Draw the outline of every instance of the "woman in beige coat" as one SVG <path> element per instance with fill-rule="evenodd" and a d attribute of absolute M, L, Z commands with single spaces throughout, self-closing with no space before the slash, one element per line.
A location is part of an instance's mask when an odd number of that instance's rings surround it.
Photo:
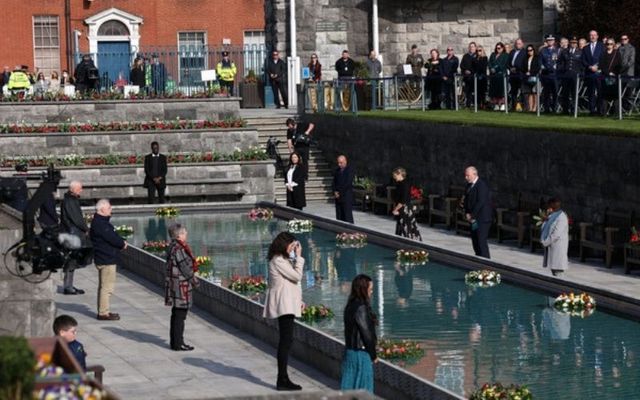
<path fill-rule="evenodd" d="M 294 319 L 301 316 L 302 300 L 302 291 L 300 282 L 303 275 L 304 260 L 301 255 L 302 251 L 301 245 L 290 233 L 282 232 L 273 240 L 268 251 L 269 271 L 268 288 L 263 317 L 273 319 L 278 319 L 279 331 L 279 339 L 277 356 L 278 366 L 277 390 L 301 390 L 301 386 L 290 381 L 287 371 L 288 357 L 293 341 Z"/>

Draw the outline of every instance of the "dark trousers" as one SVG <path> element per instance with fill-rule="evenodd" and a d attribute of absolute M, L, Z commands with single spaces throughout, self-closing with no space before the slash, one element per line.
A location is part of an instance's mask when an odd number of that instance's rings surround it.
<path fill-rule="evenodd" d="M 170 346 L 172 349 L 176 349 L 185 344 L 183 336 L 186 317 L 188 312 L 188 309 L 179 308 L 173 307 L 171 312 L 170 329 Z"/>
<path fill-rule="evenodd" d="M 288 374 L 287 370 L 289 353 L 293 342 L 294 319 L 294 315 L 289 314 L 278 317 L 279 333 L 279 340 L 277 352 L 278 374 L 278 381 L 287 380 L 288 378 Z"/>
<path fill-rule="evenodd" d="M 595 113 L 598 111 L 598 107 L 599 101 L 598 97 L 601 91 L 601 82 L 598 75 L 593 74 L 585 77 L 585 81 L 587 88 L 587 95 L 589 102 L 589 109 L 591 113 Z"/>
<path fill-rule="evenodd" d="M 509 92 L 509 99 L 511 108 L 515 109 L 517 103 L 519 102 L 524 103 L 523 99 L 521 94 L 520 96 L 520 90 L 523 81 L 519 73 L 515 73 L 517 76 L 509 76 L 509 83 L 510 87 Z"/>
<path fill-rule="evenodd" d="M 344 222 L 354 223 L 352 208 L 353 205 L 351 199 L 345 199 L 337 202 L 337 199 L 335 204 L 336 212 L 336 219 L 340 221 L 346 221 Z"/>
<path fill-rule="evenodd" d="M 277 108 L 281 107 L 279 92 L 281 94 L 283 102 L 285 107 L 288 107 L 288 100 L 287 93 L 284 82 L 281 78 L 280 80 L 271 80 L 271 86 L 273 93 L 274 98 L 274 102 Z"/>
<path fill-rule="evenodd" d="M 227 92 L 230 96 L 233 96 L 235 94 L 233 93 L 234 87 L 234 81 L 229 81 L 219 80 L 221 88 L 225 88 Z"/>
<path fill-rule="evenodd" d="M 561 80 L 561 88 L 562 86 L 560 102 L 564 112 L 569 114 L 573 114 L 576 98 L 576 88 L 577 78 L 573 76 L 567 76 Z"/>
<path fill-rule="evenodd" d="M 455 108 L 455 97 L 457 94 L 455 88 L 455 77 L 451 75 L 447 80 L 443 81 L 443 94 L 446 108 L 451 110 Z"/>
<path fill-rule="evenodd" d="M 431 101 L 429 105 L 429 109 L 433 110 L 440 109 L 441 107 L 442 83 L 442 78 L 439 76 L 435 76 L 427 78 L 426 83 L 430 93 L 430 99 Z"/>
<path fill-rule="evenodd" d="M 471 232 L 472 243 L 475 255 L 489 259 L 490 257 L 489 249 L 488 244 L 488 239 L 489 231 L 491 226 L 491 222 L 478 222 L 477 230 L 472 229 Z"/>
<path fill-rule="evenodd" d="M 164 195 L 165 191 L 165 186 L 163 185 L 159 185 L 152 181 L 150 183 L 149 181 L 148 192 L 148 204 L 154 204 L 155 202 L 155 194 L 157 190 L 159 202 L 160 204 L 164 204 L 165 203 L 165 199 Z"/>
<path fill-rule="evenodd" d="M 474 79 L 473 74 L 469 76 L 463 76 L 463 85 L 465 96 L 465 105 L 468 109 L 474 106 Z"/>
<path fill-rule="evenodd" d="M 542 100 L 544 107 L 545 112 L 555 112 L 557 104 L 558 81 L 555 75 L 544 75 L 541 77 L 542 89 Z"/>

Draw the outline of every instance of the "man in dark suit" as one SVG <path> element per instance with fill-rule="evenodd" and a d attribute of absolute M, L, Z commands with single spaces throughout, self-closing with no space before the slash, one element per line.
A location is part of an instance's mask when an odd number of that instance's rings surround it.
<path fill-rule="evenodd" d="M 281 108 L 280 97 L 281 96 L 284 103 L 284 107 L 288 109 L 288 96 L 285 84 L 287 68 L 284 61 L 280 59 L 278 50 L 274 50 L 272 53 L 272 58 L 267 61 L 267 72 L 269 76 L 270 83 L 273 93 L 275 105 L 276 103 L 276 108 Z"/>
<path fill-rule="evenodd" d="M 511 106 L 514 110 L 519 101 L 522 105 L 525 100 L 518 96 L 525 74 L 525 70 L 527 66 L 527 54 L 524 48 L 524 43 L 522 39 L 518 38 L 514 44 L 515 46 L 509 55 L 508 61 L 508 65 L 510 72 L 509 78 L 510 86 L 510 96 Z"/>
<path fill-rule="evenodd" d="M 598 40 L 598 35 L 597 31 L 593 30 L 589 32 L 589 42 L 582 50 L 582 63 L 585 70 L 585 79 L 587 87 L 587 93 L 589 101 L 589 108 L 592 115 L 598 114 L 597 105 L 599 102 L 595 92 L 601 92 L 600 83 L 600 68 L 598 64 L 601 56 L 604 51 L 603 43 Z"/>
<path fill-rule="evenodd" d="M 165 202 L 164 192 L 165 192 L 166 185 L 167 163 L 166 156 L 159 153 L 159 144 L 155 140 L 151 145 L 152 152 L 145 156 L 144 166 L 145 176 L 144 187 L 148 188 L 148 203 L 153 204 L 155 200 L 155 193 L 157 189 L 159 201 L 161 204 Z"/>
<path fill-rule="evenodd" d="M 471 233 L 473 248 L 476 255 L 485 258 L 490 258 L 489 249 L 487 241 L 492 221 L 491 195 L 488 185 L 484 180 L 479 178 L 477 168 L 470 166 L 465 169 L 465 179 L 467 183 L 466 193 L 464 197 L 464 207 L 466 219 L 471 225 Z"/>
<path fill-rule="evenodd" d="M 344 222 L 354 223 L 352 210 L 353 202 L 353 183 L 354 175 L 352 169 L 347 164 L 347 157 L 341 154 L 337 159 L 338 167 L 334 173 L 333 184 L 332 186 L 335 200 L 336 214 L 336 219 Z"/>

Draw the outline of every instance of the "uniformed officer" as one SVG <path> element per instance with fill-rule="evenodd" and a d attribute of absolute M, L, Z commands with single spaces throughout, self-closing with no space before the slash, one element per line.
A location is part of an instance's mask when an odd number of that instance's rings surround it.
<path fill-rule="evenodd" d="M 233 96 L 234 83 L 235 77 L 237 73 L 237 68 L 234 62 L 230 61 L 228 51 L 223 51 L 222 53 L 223 59 L 217 64 L 216 69 L 221 87 L 226 89 L 230 96 Z"/>
<path fill-rule="evenodd" d="M 407 56 L 406 60 L 406 64 L 410 64 L 412 68 L 413 75 L 417 77 L 422 77 L 422 68 L 425 63 L 423 56 L 418 52 L 418 46 L 414 43 L 411 48 L 411 53 Z"/>
<path fill-rule="evenodd" d="M 557 68 L 559 57 L 559 50 L 556 45 L 554 36 L 550 34 L 545 37 L 545 46 L 540 55 L 541 69 L 542 96 L 545 112 L 550 113 L 555 112 L 557 104 L 558 81 L 557 78 Z"/>

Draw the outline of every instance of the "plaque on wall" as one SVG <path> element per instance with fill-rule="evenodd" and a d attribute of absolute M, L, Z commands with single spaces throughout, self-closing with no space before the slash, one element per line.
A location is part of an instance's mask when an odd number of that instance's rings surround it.
<path fill-rule="evenodd" d="M 318 21 L 316 24 L 316 32 L 339 31 L 347 31 L 347 21 Z"/>

